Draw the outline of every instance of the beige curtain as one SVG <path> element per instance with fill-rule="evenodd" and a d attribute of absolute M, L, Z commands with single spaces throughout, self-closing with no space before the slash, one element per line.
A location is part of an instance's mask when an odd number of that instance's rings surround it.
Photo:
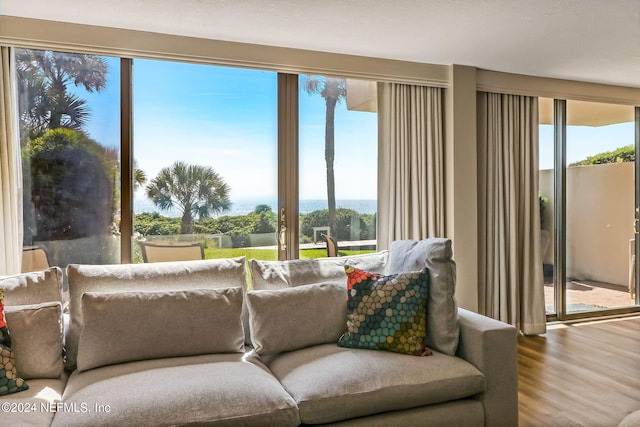
<path fill-rule="evenodd" d="M 23 228 L 22 211 L 22 182 L 17 117 L 17 101 L 13 65 L 13 58 L 11 49 L 7 47 L 0 47 L 0 235 L 0 275 L 9 275 L 19 273 L 21 269 L 22 237 Z"/>
<path fill-rule="evenodd" d="M 488 93 L 478 93 L 478 193 L 479 209 L 478 215 L 479 271 L 479 307 L 480 313 L 514 325 L 526 334 L 540 334 L 546 332 L 546 323 L 540 238 L 540 217 L 538 197 L 538 99 L 533 97 Z"/>
<path fill-rule="evenodd" d="M 378 83 L 378 121 L 379 125 L 377 242 L 380 249 L 387 249 L 392 241 L 402 239 L 420 239 L 444 235 L 444 189 L 443 184 L 444 154 L 442 89 L 438 88 L 389 83 Z"/>

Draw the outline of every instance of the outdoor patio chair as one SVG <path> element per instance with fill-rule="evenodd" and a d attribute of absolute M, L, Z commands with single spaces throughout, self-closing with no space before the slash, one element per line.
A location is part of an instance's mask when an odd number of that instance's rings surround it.
<path fill-rule="evenodd" d="M 21 272 L 25 273 L 26 272 L 38 271 L 46 269 L 50 267 L 50 263 L 48 251 L 46 247 L 42 245 L 35 245 L 31 246 L 24 246 L 22 252 L 22 257 Z"/>
<path fill-rule="evenodd" d="M 202 244 L 197 242 L 182 242 L 160 241 L 137 241 L 140 247 L 142 252 L 144 263 L 174 261 L 199 260 L 204 259 L 204 248 Z"/>
<path fill-rule="evenodd" d="M 337 241 L 332 237 L 328 235 L 324 234 L 320 235 L 325 242 L 326 242 L 327 254 L 328 257 L 338 257 L 338 248 Z"/>

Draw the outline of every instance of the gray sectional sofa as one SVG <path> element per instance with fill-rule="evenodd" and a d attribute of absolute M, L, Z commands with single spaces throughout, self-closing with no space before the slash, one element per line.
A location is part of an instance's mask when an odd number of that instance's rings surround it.
<path fill-rule="evenodd" d="M 351 257 L 288 261 L 249 261 L 249 276 L 244 258 L 131 265 L 72 265 L 67 268 L 68 297 L 63 299 L 62 272 L 57 268 L 0 279 L 0 287 L 4 289 L 7 320 L 13 339 L 18 374 L 30 385 L 28 390 L 0 397 L 0 426 L 163 426 L 186 425 L 291 426 L 323 424 L 345 426 L 517 426 L 516 330 L 511 326 L 456 307 L 455 298 L 455 269 L 449 239 L 394 242 L 389 251 Z M 337 346 L 340 337 L 344 332 L 347 307 L 345 264 L 383 274 L 429 269 L 430 280 L 427 304 L 427 346 L 434 354 L 422 357 L 383 351 Z M 248 291 L 248 275 L 253 286 Z"/>

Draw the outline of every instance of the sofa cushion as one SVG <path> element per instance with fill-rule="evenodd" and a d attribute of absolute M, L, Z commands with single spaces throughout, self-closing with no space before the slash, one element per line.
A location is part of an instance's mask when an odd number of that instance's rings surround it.
<path fill-rule="evenodd" d="M 347 330 L 337 344 L 343 347 L 383 350 L 420 356 L 430 355 L 431 351 L 425 347 L 426 326 L 425 321 L 429 274 L 427 269 L 420 271 L 385 276 L 364 271 L 347 265 L 345 269 L 348 277 L 347 284 Z"/>
<path fill-rule="evenodd" d="M 302 423 L 313 424 L 326 423 L 390 411 L 406 409 L 464 398 L 483 391 L 485 386 L 484 376 L 476 367 L 461 359 L 436 352 L 431 356 L 425 358 L 387 352 L 344 348 L 329 344 L 325 344 L 278 355 L 267 359 L 269 367 L 298 405 Z"/>
<path fill-rule="evenodd" d="M 347 420 L 331 424 L 332 427 L 368 427 L 413 426 L 444 427 L 475 427 L 485 425 L 483 405 L 478 400 L 471 398 L 458 400 L 399 411 L 395 411 Z"/>
<path fill-rule="evenodd" d="M 0 278 L 0 288 L 4 289 L 5 293 L 5 306 L 38 304 L 50 302 L 62 302 L 62 271 L 57 267 L 52 267 L 47 270 L 22 274 Z"/>
<path fill-rule="evenodd" d="M 440 238 L 430 238 L 419 241 L 413 240 L 399 240 L 391 243 L 387 273 L 392 274 L 420 270 L 426 267 L 430 272 L 430 280 L 429 295 L 427 305 L 427 334 L 426 343 L 428 347 L 449 355 L 455 355 L 459 338 L 459 322 L 457 314 L 457 304 L 455 298 L 456 272 L 456 266 L 452 258 L 453 254 L 450 239 Z"/>
<path fill-rule="evenodd" d="M 5 311 L 7 323 L 11 334 L 12 347 L 15 353 L 17 370 L 22 378 L 26 379 L 39 378 L 59 378 L 63 373 L 63 357 L 62 306 L 60 302 L 51 302 L 49 303 L 7 307 Z"/>
<path fill-rule="evenodd" d="M 328 343 L 336 343 L 345 330 L 346 316 L 346 287 L 344 283 L 321 283 L 277 290 L 249 291 L 247 295 L 247 305 L 249 310 L 252 342 L 257 353 L 263 355 L 293 350 L 313 345 Z"/>
<path fill-rule="evenodd" d="M 67 368 L 75 367 L 80 334 L 84 326 L 82 314 L 82 296 L 85 292 L 158 291 L 172 291 L 196 289 L 211 289 L 233 287 L 241 287 L 246 290 L 245 257 L 229 259 L 153 263 L 145 264 L 91 265 L 68 265 L 67 271 L 70 299 L 69 307 L 71 316 L 70 326 L 66 338 Z"/>
<path fill-rule="evenodd" d="M 27 390 L 28 386 L 24 379 L 18 376 L 17 371 L 15 354 L 12 348 L 11 338 L 5 318 L 4 307 L 4 291 L 0 288 L 0 396 Z"/>
<path fill-rule="evenodd" d="M 344 271 L 345 263 L 364 270 L 379 273 L 383 273 L 388 257 L 388 250 L 375 253 L 351 256 L 281 261 L 264 261 L 252 259 L 249 263 L 254 290 L 270 290 L 324 282 L 346 281 L 346 275 Z"/>
<path fill-rule="evenodd" d="M 4 405 L 0 411 L 0 425 L 5 426 L 21 426 L 47 427 L 51 425 L 56 411 L 64 409 L 59 407 L 67 379 L 67 375 L 63 374 L 60 378 L 54 379 L 33 379 L 29 380 L 29 389 L 18 393 L 6 395 L 0 398 L 0 405 Z"/>
<path fill-rule="evenodd" d="M 84 327 L 81 333 L 78 347 L 77 368 L 81 371 L 101 366 L 137 360 L 205 354 L 242 352 L 244 344 L 244 335 L 241 317 L 243 289 L 231 288 L 160 292 L 85 293 L 82 297 Z"/>
<path fill-rule="evenodd" d="M 243 360 L 243 354 L 218 354 L 133 362 L 107 366 L 82 372 L 76 371 L 71 376 L 64 394 L 64 402 L 69 405 L 85 405 L 92 410 L 86 413 L 63 411 L 57 413 L 52 425 L 66 427 L 96 425 L 104 426 L 207 425 L 213 424 L 223 426 L 298 426 L 300 422 L 295 402 L 286 392 L 276 378 L 263 368 Z"/>

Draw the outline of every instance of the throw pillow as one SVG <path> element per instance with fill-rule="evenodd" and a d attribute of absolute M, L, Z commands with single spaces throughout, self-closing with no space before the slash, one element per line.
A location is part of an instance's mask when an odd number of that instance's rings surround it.
<path fill-rule="evenodd" d="M 327 343 L 336 343 L 345 330 L 346 307 L 345 294 L 345 283 L 326 283 L 314 284 L 276 290 L 248 291 L 247 296 L 247 304 L 250 316 L 251 340 L 257 353 L 261 355 L 275 354 L 315 345 Z"/>
<path fill-rule="evenodd" d="M 5 319 L 10 328 L 12 347 L 17 362 L 16 367 L 22 378 L 26 380 L 32 379 L 59 378 L 63 373 L 63 356 L 62 306 L 60 302 L 51 302 L 41 304 L 10 306 L 5 306 Z"/>
<path fill-rule="evenodd" d="M 15 356 L 11 348 L 11 340 L 7 324 L 6 323 L 4 313 L 4 291 L 0 287 L 0 396 L 29 389 L 28 386 L 24 380 L 17 375 L 16 362 Z"/>
<path fill-rule="evenodd" d="M 426 343 L 429 348 L 451 356 L 455 355 L 459 339 L 459 326 L 458 311 L 455 296 L 456 274 L 456 265 L 453 259 L 452 240 L 443 238 L 430 238 L 422 240 L 400 240 L 392 242 L 389 252 L 388 274 L 400 273 L 407 271 L 416 271 L 425 268 L 429 268 L 429 297 L 427 303 L 427 334 Z"/>
<path fill-rule="evenodd" d="M 113 293 L 87 292 L 82 297 L 82 307 L 84 326 L 79 339 L 77 362 L 78 372 L 98 367 L 132 361 L 220 353 L 234 353 L 243 351 L 244 335 L 241 314 L 243 302 L 243 289 L 239 287 L 227 288 L 156 292 L 117 292 Z"/>
<path fill-rule="evenodd" d="M 347 331 L 339 340 L 339 346 L 352 348 L 375 349 L 420 356 L 430 355 L 431 351 L 425 346 L 426 326 L 426 308 L 429 278 L 428 269 L 420 271 L 385 276 L 365 271 L 346 265 L 345 270 L 347 274 Z"/>

